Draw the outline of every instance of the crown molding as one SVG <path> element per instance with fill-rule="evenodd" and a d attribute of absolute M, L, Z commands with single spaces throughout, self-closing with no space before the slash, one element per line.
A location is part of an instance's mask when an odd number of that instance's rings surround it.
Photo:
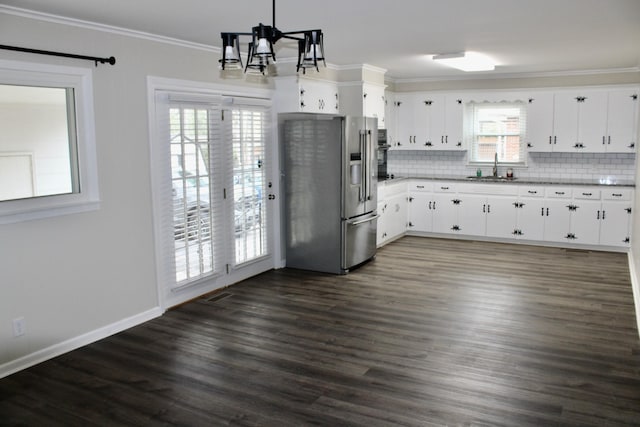
<path fill-rule="evenodd" d="M 427 83 L 451 81 L 489 80 L 508 79 L 531 78 L 560 77 L 570 77 L 594 75 L 605 74 L 613 74 L 640 73 L 640 67 L 629 67 L 627 68 L 606 69 L 592 70 L 579 70 L 548 72 L 534 72 L 512 73 L 496 73 L 474 74 L 459 76 L 444 76 L 406 79 L 399 78 L 395 78 L 386 75 L 385 80 L 393 84 L 412 83 Z"/>
<path fill-rule="evenodd" d="M 5 5 L 0 5 L 0 13 L 22 17 L 47 22 L 93 30 L 130 37 L 194 49 L 197 49 L 211 52 L 220 53 L 222 48 L 209 45 L 182 40 L 150 33 L 139 31 L 87 21 L 29 10 Z"/>

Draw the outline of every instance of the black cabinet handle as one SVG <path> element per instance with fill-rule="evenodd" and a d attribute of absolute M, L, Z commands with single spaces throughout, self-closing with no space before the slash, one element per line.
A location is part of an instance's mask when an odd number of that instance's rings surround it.
<path fill-rule="evenodd" d="M 537 191 L 528 190 L 528 193 L 531 194 L 537 194 Z"/>

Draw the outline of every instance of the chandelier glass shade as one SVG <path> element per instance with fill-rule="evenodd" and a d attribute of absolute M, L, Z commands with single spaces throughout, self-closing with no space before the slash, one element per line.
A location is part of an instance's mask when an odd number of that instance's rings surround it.
<path fill-rule="evenodd" d="M 222 32 L 222 57 L 219 61 L 222 69 L 242 69 L 246 72 L 253 71 L 264 74 L 269 64 L 276 61 L 274 49 L 274 44 L 281 39 L 298 40 L 297 71 L 302 70 L 304 74 L 307 68 L 314 68 L 319 71 L 318 65 L 320 61 L 326 66 L 324 52 L 323 35 L 321 29 L 282 32 L 275 25 L 275 0 L 273 0 L 273 25 L 265 25 L 261 23 L 253 27 L 251 32 Z M 247 45 L 247 55 L 246 64 L 243 65 L 240 48 L 240 37 L 246 37 L 250 39 Z"/>

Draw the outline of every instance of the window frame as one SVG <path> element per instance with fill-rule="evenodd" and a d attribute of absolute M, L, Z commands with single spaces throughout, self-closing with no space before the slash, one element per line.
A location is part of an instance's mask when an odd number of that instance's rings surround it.
<path fill-rule="evenodd" d="M 475 159 L 475 155 L 477 150 L 478 136 L 483 136 L 476 132 L 477 127 L 476 125 L 477 109 L 482 107 L 499 108 L 509 108 L 511 107 L 520 109 L 520 129 L 519 133 L 520 137 L 519 153 L 521 158 L 519 162 L 497 161 L 500 166 L 523 168 L 527 168 L 526 131 L 527 122 L 526 119 L 526 104 L 520 101 L 502 101 L 498 102 L 484 101 L 482 102 L 471 102 L 467 104 L 467 112 L 465 115 L 467 122 L 465 129 L 467 145 L 469 152 L 467 165 L 472 167 L 493 166 L 494 161 L 484 161 Z M 512 136 L 506 134 L 502 136 Z"/>
<path fill-rule="evenodd" d="M 0 201 L 0 224 L 6 224 L 89 211 L 99 209 L 100 205 L 97 168 L 92 71 L 86 68 L 73 67 L 8 60 L 0 60 L 0 83 L 14 85 L 72 88 L 75 96 L 75 119 L 76 131 L 75 136 L 79 190 L 75 193 L 50 195 L 14 200 Z"/>

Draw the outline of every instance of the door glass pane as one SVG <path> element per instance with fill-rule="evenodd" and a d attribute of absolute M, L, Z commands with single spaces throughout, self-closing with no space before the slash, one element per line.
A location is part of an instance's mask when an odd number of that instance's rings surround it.
<path fill-rule="evenodd" d="M 176 281 L 178 285 L 186 281 L 192 281 L 210 274 L 215 270 L 213 237 L 214 231 L 211 206 L 212 182 L 210 155 L 211 149 L 209 110 L 204 108 L 171 107 L 170 112 L 170 139 L 173 212 Z"/>
<path fill-rule="evenodd" d="M 233 110 L 232 118 L 233 176 L 233 193 L 234 207 L 233 211 L 234 225 L 235 266 L 263 256 L 267 254 L 266 230 L 265 179 L 265 142 L 266 128 L 265 123 L 266 115 L 264 111 L 247 109 Z"/>

